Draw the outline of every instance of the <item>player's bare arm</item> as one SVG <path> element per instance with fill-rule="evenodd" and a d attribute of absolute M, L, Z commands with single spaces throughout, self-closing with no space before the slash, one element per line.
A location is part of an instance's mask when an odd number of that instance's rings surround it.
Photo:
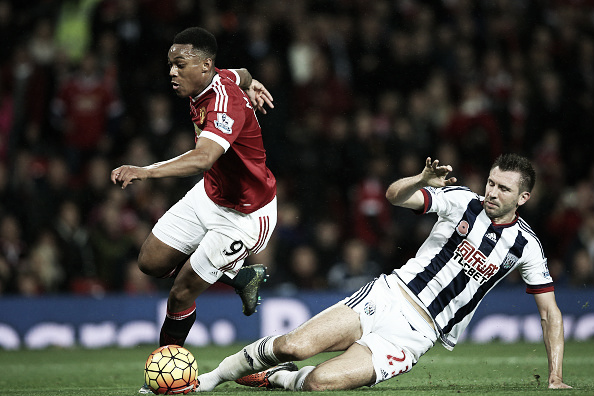
<path fill-rule="evenodd" d="M 562 373 L 562 368 L 564 349 L 564 333 L 562 315 L 556 303 L 554 292 L 549 292 L 534 295 L 537 307 L 541 317 L 541 322 L 543 333 L 543 338 L 546 349 L 549 367 L 549 379 L 548 377 L 549 388 L 554 389 L 572 388 L 563 382 Z"/>
<path fill-rule="evenodd" d="M 423 209 L 424 205 L 424 199 L 423 195 L 419 190 L 424 187 L 444 187 L 454 184 L 457 180 L 455 177 L 447 178 L 448 174 L 454 169 L 449 165 L 439 165 L 439 160 L 432 161 L 430 157 L 427 157 L 425 167 L 421 173 L 417 175 L 400 179 L 390 185 L 386 192 L 386 198 L 394 205 L 417 210 Z"/>
<path fill-rule="evenodd" d="M 262 83 L 252 77 L 249 71 L 244 68 L 240 69 L 230 69 L 238 74 L 240 80 L 238 86 L 245 91 L 249 98 L 252 105 L 258 111 L 264 114 L 267 114 L 264 104 L 268 105 L 271 109 L 274 108 L 272 96 Z"/>
<path fill-rule="evenodd" d="M 242 90 L 247 91 L 252 83 L 252 76 L 250 72 L 246 69 L 245 68 L 242 68 L 238 69 L 230 69 L 237 73 L 237 76 L 238 74 L 240 80 L 238 85 Z"/>
<path fill-rule="evenodd" d="M 169 160 L 155 163 L 144 167 L 140 167 L 129 165 L 124 165 L 114 169 L 111 173 L 111 180 L 114 184 L 121 183 L 123 189 L 136 180 L 145 180 L 149 178 L 182 177 L 197 175 L 211 168 L 215 161 L 223 154 L 224 150 L 219 144 L 209 139 L 202 138 L 196 143 L 196 148 Z"/>

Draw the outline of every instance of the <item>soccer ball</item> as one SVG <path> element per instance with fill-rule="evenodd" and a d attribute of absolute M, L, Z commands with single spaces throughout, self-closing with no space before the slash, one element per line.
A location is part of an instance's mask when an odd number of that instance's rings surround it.
<path fill-rule="evenodd" d="M 146 383 L 155 394 L 186 394 L 194 390 L 198 384 L 197 376 L 198 370 L 196 360 L 190 351 L 180 346 L 174 345 L 167 345 L 159 348 L 150 354 L 146 362 L 144 371 Z"/>

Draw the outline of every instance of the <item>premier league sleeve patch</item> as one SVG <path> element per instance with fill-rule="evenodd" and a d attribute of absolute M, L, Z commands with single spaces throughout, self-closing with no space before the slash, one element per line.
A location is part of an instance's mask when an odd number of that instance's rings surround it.
<path fill-rule="evenodd" d="M 217 113 L 217 119 L 214 123 L 215 127 L 225 134 L 232 134 L 232 127 L 234 123 L 234 120 L 225 113 Z"/>

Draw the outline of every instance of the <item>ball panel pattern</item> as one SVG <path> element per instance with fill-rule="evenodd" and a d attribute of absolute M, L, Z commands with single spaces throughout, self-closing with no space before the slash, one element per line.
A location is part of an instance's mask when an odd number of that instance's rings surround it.
<path fill-rule="evenodd" d="M 145 381 L 152 391 L 156 394 L 186 394 L 193 390 L 198 384 L 197 378 L 198 372 L 197 362 L 191 352 L 184 348 L 176 345 L 168 345 L 156 349 L 148 358 L 145 364 Z"/>

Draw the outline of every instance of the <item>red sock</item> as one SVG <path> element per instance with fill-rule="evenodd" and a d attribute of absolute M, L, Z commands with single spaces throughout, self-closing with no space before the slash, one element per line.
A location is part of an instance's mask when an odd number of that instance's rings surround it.
<path fill-rule="evenodd" d="M 191 328 L 196 319 L 196 304 L 194 303 L 191 307 L 180 312 L 172 312 L 168 311 L 160 332 L 160 346 L 169 345 L 176 345 L 183 346 Z"/>

